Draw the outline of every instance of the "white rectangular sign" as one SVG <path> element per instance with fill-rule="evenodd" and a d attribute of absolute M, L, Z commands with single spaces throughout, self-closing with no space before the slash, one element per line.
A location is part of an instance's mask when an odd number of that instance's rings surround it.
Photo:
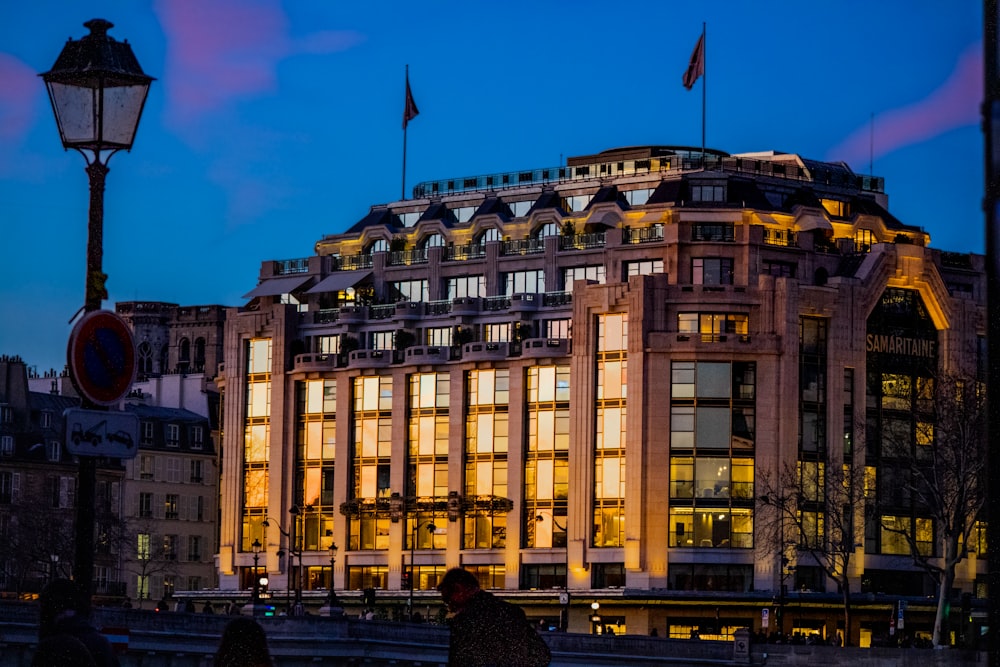
<path fill-rule="evenodd" d="M 115 458 L 134 458 L 137 453 L 139 426 L 138 415 L 122 411 L 113 411 L 69 409 L 64 412 L 66 428 L 66 447 L 70 453 L 79 456 L 99 456 Z"/>

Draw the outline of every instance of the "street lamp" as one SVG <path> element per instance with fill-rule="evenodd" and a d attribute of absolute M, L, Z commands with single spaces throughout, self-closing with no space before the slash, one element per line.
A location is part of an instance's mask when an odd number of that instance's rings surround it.
<path fill-rule="evenodd" d="M 591 603 L 592 614 L 590 618 L 592 625 L 592 634 L 600 634 L 599 630 L 602 620 L 599 611 L 600 606 L 599 602 L 596 601 Z"/>
<path fill-rule="evenodd" d="M 302 550 L 297 543 L 296 532 L 300 510 L 297 505 L 293 505 L 289 510 L 292 520 L 290 529 L 286 531 L 278 521 L 274 521 L 280 534 L 286 538 L 288 545 L 289 565 L 286 577 L 286 599 L 288 603 L 290 614 L 298 615 L 301 610 L 301 586 Z M 291 609 L 290 598 L 290 590 L 295 587 L 295 608 Z M 271 519 L 266 516 L 261 525 L 265 528 L 269 527 Z M 298 568 L 294 578 L 291 572 L 295 569 L 294 560 L 298 555 Z M 284 555 L 284 550 L 278 550 L 279 557 Z"/>
<path fill-rule="evenodd" d="M 58 571 L 58 564 L 61 557 L 57 554 L 51 554 L 50 557 L 51 566 L 50 573 L 50 582 L 55 580 L 57 577 Z"/>
<path fill-rule="evenodd" d="M 251 546 L 253 553 L 253 582 L 252 605 L 252 615 L 256 615 L 259 602 L 259 588 L 258 565 L 259 555 L 261 551 L 261 544 L 259 540 L 255 538 Z"/>
<path fill-rule="evenodd" d="M 329 613 L 331 617 L 338 615 L 338 610 L 342 615 L 342 610 L 336 593 L 335 584 L 335 564 L 338 547 L 332 540 L 328 549 L 330 556 L 330 572 L 329 595 L 328 608 L 329 606 Z"/>
<path fill-rule="evenodd" d="M 102 301 L 107 295 L 102 267 L 103 247 L 103 210 L 105 181 L 110 157 L 118 151 L 131 149 L 152 78 L 144 73 L 127 42 L 119 42 L 106 34 L 113 24 L 103 19 L 93 19 L 83 24 L 92 32 L 79 40 L 68 40 L 51 69 L 41 75 L 46 85 L 64 149 L 78 150 L 86 160 L 90 194 L 84 311 L 100 311 Z M 73 576 L 87 606 L 92 592 L 95 514 L 96 457 L 80 455 Z M 82 408 L 89 409 L 96 407 L 84 397 Z"/>
<path fill-rule="evenodd" d="M 409 620 L 412 621 L 414 614 L 414 590 L 416 585 L 415 576 L 415 565 L 414 560 L 416 543 L 419 535 L 420 528 L 426 526 L 429 533 L 433 534 L 436 530 L 436 527 L 432 520 L 421 524 L 415 521 L 412 536 L 410 555 L 409 580 L 409 598 L 408 602 Z"/>

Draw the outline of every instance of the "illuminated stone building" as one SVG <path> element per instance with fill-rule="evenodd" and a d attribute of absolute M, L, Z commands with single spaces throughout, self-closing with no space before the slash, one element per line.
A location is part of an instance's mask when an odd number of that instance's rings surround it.
<path fill-rule="evenodd" d="M 540 618 L 586 632 L 595 613 L 604 631 L 729 637 L 735 627 L 761 628 L 762 610 L 788 605 L 784 628 L 833 637 L 842 614 L 835 583 L 798 551 L 764 538 L 763 485 L 788 469 L 821 473 L 831 462 L 870 472 L 849 575 L 853 592 L 870 592 L 879 604 L 855 604 L 852 644 L 887 633 L 890 605 L 876 594 L 923 597 L 934 592 L 902 554 L 899 538 L 880 529 L 883 515 L 924 535 L 928 524 L 886 484 L 899 464 L 876 446 L 863 447 L 865 432 L 906 431 L 912 448 L 922 445 L 914 395 L 881 396 L 937 368 L 977 372 L 985 329 L 983 258 L 931 250 L 929 234 L 890 215 L 882 178 L 854 174 L 848 167 L 775 152 L 736 155 L 657 146 L 613 150 L 569 160 L 566 166 L 420 183 L 410 199 L 377 206 L 346 232 L 320 238 L 310 258 L 265 262 L 246 305 L 227 313 L 221 386 L 224 398 L 219 575 L 222 589 L 248 591 L 253 579 L 253 542 L 259 540 L 272 594 L 320 602 L 330 581 L 332 541 L 338 546 L 332 577 L 345 596 L 373 587 L 386 605 L 407 605 L 411 568 L 417 612 L 437 610 L 436 582 L 448 567 L 462 565 Z M 822 540 L 826 507 L 804 488 L 797 496 Z M 975 594 L 979 567 L 974 556 L 960 566 L 956 587 Z M 926 606 L 910 605 L 910 629 L 926 621 Z"/>

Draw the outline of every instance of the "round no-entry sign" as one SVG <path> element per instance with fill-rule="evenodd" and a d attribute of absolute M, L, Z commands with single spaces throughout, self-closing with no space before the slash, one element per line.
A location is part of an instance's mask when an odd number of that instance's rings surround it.
<path fill-rule="evenodd" d="M 67 354 L 71 378 L 75 386 L 82 396 L 99 405 L 111 405 L 117 403 L 130 391 L 136 372 L 136 354 L 134 338 L 126 322 L 120 317 L 110 311 L 92 311 L 84 316 L 75 326 L 69 338 Z"/>

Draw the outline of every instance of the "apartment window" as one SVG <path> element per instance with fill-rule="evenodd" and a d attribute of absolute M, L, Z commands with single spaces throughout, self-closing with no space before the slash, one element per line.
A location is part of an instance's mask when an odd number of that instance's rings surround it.
<path fill-rule="evenodd" d="M 180 427 L 176 424 L 168 424 L 166 427 L 166 445 L 169 447 L 178 447 L 180 439 Z"/>
<path fill-rule="evenodd" d="M 503 293 L 508 296 L 515 294 L 526 293 L 545 293 L 544 270 L 532 270 L 530 271 L 511 272 L 502 274 L 502 283 L 504 287 Z"/>
<path fill-rule="evenodd" d="M 137 560 L 149 560 L 151 556 L 150 550 L 151 548 L 151 535 L 147 533 L 140 533 L 137 535 L 136 552 Z"/>
<path fill-rule="evenodd" d="M 592 566 L 592 587 L 596 589 L 607 588 L 624 588 L 625 584 L 625 569 L 623 563 L 594 563 Z"/>
<path fill-rule="evenodd" d="M 393 300 L 397 301 L 410 302 L 424 302 L 429 301 L 428 280 L 411 280 L 409 281 L 400 281 L 391 283 Z"/>
<path fill-rule="evenodd" d="M 653 189 L 638 189 L 634 190 L 627 190 L 622 193 L 628 203 L 633 206 L 645 205 L 654 191 Z"/>
<path fill-rule="evenodd" d="M 61 458 L 62 444 L 59 440 L 50 440 L 47 444 L 47 460 L 50 462 L 59 462 Z"/>
<path fill-rule="evenodd" d="M 190 461 L 190 472 L 189 481 L 192 483 L 202 483 L 204 479 L 203 471 L 204 465 L 204 461 L 195 459 Z"/>
<path fill-rule="evenodd" d="M 696 285 L 733 285 L 733 258 L 692 258 L 692 282 Z"/>
<path fill-rule="evenodd" d="M 17 500 L 18 490 L 20 478 L 20 474 L 8 471 L 0 471 L 0 504 L 11 504 Z"/>
<path fill-rule="evenodd" d="M 11 424 L 13 421 L 13 409 L 9 406 L 0 406 L 0 424 Z"/>
<path fill-rule="evenodd" d="M 575 267 L 564 269 L 563 275 L 564 279 L 564 287 L 565 291 L 572 291 L 574 282 L 578 280 L 584 280 L 593 281 L 599 284 L 605 284 L 605 267 L 602 265 L 593 266 Z"/>
<path fill-rule="evenodd" d="M 716 223 L 694 223 L 691 228 L 692 230 L 692 241 L 700 241 L 731 242 L 735 240 L 735 236 L 734 225 L 730 224 Z"/>
<path fill-rule="evenodd" d="M 162 585 L 163 592 L 162 597 L 164 598 L 168 598 L 172 597 L 176 589 L 176 577 L 173 575 L 164 575 Z"/>
<path fill-rule="evenodd" d="M 189 576 L 187 580 L 188 586 L 188 590 L 193 591 L 198 591 L 202 589 L 202 578 L 197 576 Z"/>
<path fill-rule="evenodd" d="M 177 556 L 177 544 L 178 540 L 177 535 L 164 535 L 163 542 L 163 551 L 164 557 L 168 560 L 176 560 Z"/>
<path fill-rule="evenodd" d="M 650 260 L 642 260 L 625 262 L 625 267 L 624 276 L 625 280 L 634 275 L 648 275 L 662 273 L 664 272 L 663 259 L 652 259 Z"/>
<path fill-rule="evenodd" d="M 141 444 L 153 444 L 154 438 L 154 424 L 149 421 L 143 421 L 141 424 Z"/>
<path fill-rule="evenodd" d="M 340 349 L 341 337 L 338 335 L 333 335 L 331 336 L 318 336 L 316 339 L 316 351 L 323 354 L 340 354 Z"/>
<path fill-rule="evenodd" d="M 392 350 L 394 346 L 395 331 L 378 331 L 374 332 L 371 332 L 371 341 L 370 350 Z"/>
<path fill-rule="evenodd" d="M 188 537 L 188 561 L 197 562 L 201 560 L 201 537 L 193 535 Z"/>
<path fill-rule="evenodd" d="M 192 449 L 199 450 L 203 448 L 204 436 L 204 430 L 202 426 L 193 426 L 191 429 L 191 445 Z"/>
<path fill-rule="evenodd" d="M 52 426 L 52 416 L 51 412 L 47 411 L 42 411 L 41 416 L 41 427 L 46 430 Z"/>
<path fill-rule="evenodd" d="M 70 507 L 74 500 L 73 495 L 75 491 L 75 480 L 71 477 L 51 476 L 46 479 L 46 489 L 50 507 L 55 508 L 63 508 Z"/>
<path fill-rule="evenodd" d="M 564 198 L 564 202 L 567 207 L 566 210 L 570 212 L 574 212 L 583 211 L 589 204 L 593 197 L 592 193 L 591 195 L 572 195 Z"/>
<path fill-rule="evenodd" d="M 176 494 L 166 494 L 164 504 L 164 519 L 177 519 L 179 516 L 179 496 Z"/>
<path fill-rule="evenodd" d="M 873 231 L 865 229 L 858 229 L 855 233 L 855 248 L 856 252 L 869 252 L 873 244 L 877 242 L 876 238 Z"/>
<path fill-rule="evenodd" d="M 435 328 L 429 328 L 425 330 L 425 336 L 426 344 L 430 346 L 440 346 L 447 347 L 452 345 L 453 331 L 452 327 L 437 327 Z"/>
<path fill-rule="evenodd" d="M 820 202 L 829 215 L 836 217 L 848 217 L 850 209 L 848 202 L 839 200 L 822 198 Z"/>
<path fill-rule="evenodd" d="M 763 273 L 777 277 L 781 277 L 796 278 L 796 263 L 780 261 L 766 261 L 763 262 Z"/>
<path fill-rule="evenodd" d="M 10 435 L 0 436 L 0 455 L 5 456 L 12 456 L 14 449 L 14 438 Z"/>
<path fill-rule="evenodd" d="M 697 185 L 692 184 L 691 187 L 691 200 L 694 202 L 725 202 L 725 187 L 722 185 L 709 184 Z"/>
<path fill-rule="evenodd" d="M 698 313 L 680 312 L 678 316 L 678 334 L 691 334 L 699 336 L 702 342 L 726 341 L 729 335 L 748 335 L 748 315 L 737 313 Z"/>
<path fill-rule="evenodd" d="M 451 300 L 458 298 L 476 298 L 486 296 L 485 283 L 485 277 L 482 275 L 468 275 L 448 278 L 446 287 L 447 299 Z"/>
<path fill-rule="evenodd" d="M 154 480 L 154 458 L 149 455 L 139 455 L 139 478 L 143 480 Z"/>
<path fill-rule="evenodd" d="M 137 513 L 140 518 L 153 518 L 153 493 L 141 492 L 138 497 L 138 509 Z"/>
<path fill-rule="evenodd" d="M 511 337 L 511 327 L 510 323 L 497 323 L 495 324 L 487 324 L 484 328 L 484 338 L 486 342 L 509 342 Z"/>
<path fill-rule="evenodd" d="M 571 319 L 553 319 L 544 321 L 545 338 L 556 339 L 570 339 Z"/>
<path fill-rule="evenodd" d="M 181 481 L 181 475 L 182 459 L 175 457 L 168 457 L 166 460 L 166 482 L 177 483 Z"/>

